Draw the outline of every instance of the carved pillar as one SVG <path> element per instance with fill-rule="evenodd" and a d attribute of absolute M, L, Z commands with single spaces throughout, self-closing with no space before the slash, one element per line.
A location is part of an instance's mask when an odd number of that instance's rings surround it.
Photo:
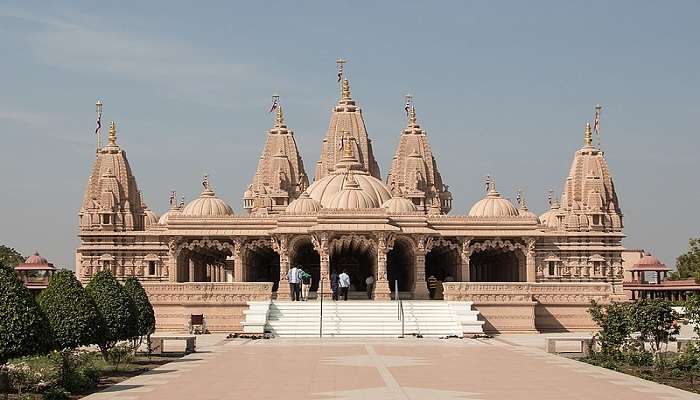
<path fill-rule="evenodd" d="M 425 274 L 425 267 L 426 255 L 432 246 L 432 238 L 426 237 L 420 237 L 416 240 L 415 259 L 415 277 L 413 290 L 415 299 L 428 299 L 429 297 Z"/>
<path fill-rule="evenodd" d="M 526 259 L 526 282 L 536 282 L 536 277 L 535 254 L 535 248 L 536 238 L 530 238 L 527 240 Z"/>
<path fill-rule="evenodd" d="M 234 263 L 233 282 L 243 282 L 244 259 L 243 255 L 245 239 L 243 238 L 234 238 L 234 246 L 233 253 Z"/>
<path fill-rule="evenodd" d="M 194 282 L 195 280 L 195 262 L 191 258 L 187 261 L 189 261 L 189 266 L 188 277 L 187 282 Z"/>
<path fill-rule="evenodd" d="M 462 242 L 461 255 L 461 271 L 460 280 L 463 282 L 470 282 L 470 261 L 471 251 L 470 247 L 471 239 L 466 239 Z"/>
<path fill-rule="evenodd" d="M 176 239 L 171 239 L 168 243 L 168 259 L 167 263 L 163 267 L 163 277 L 168 278 L 167 280 L 171 282 L 177 282 L 178 275 L 177 266 L 177 249 L 178 243 Z"/>
<path fill-rule="evenodd" d="M 314 249 L 318 252 L 320 259 L 320 278 L 319 285 L 323 285 L 323 298 L 331 298 L 332 295 L 330 287 L 330 261 L 329 238 L 327 233 L 323 232 L 317 235 L 313 235 L 311 238 Z M 320 288 L 319 290 L 319 296 L 320 294 Z"/>
<path fill-rule="evenodd" d="M 278 297 L 283 296 L 290 296 L 290 290 L 288 278 L 288 273 L 290 266 L 290 261 L 288 245 L 289 238 L 285 235 L 280 235 L 282 236 L 272 238 L 272 245 L 274 250 L 279 254 L 280 262 L 279 282 L 277 291 Z"/>
<path fill-rule="evenodd" d="M 374 300 L 389 300 L 391 297 L 391 293 L 388 280 L 387 271 L 387 254 L 393 246 L 393 237 L 386 234 L 381 234 L 377 236 L 377 275 L 374 290 Z"/>

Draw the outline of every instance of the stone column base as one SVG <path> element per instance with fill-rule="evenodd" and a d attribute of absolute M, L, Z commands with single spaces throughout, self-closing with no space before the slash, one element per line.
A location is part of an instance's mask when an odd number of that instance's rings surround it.
<path fill-rule="evenodd" d="M 280 300 L 289 300 L 290 298 L 291 292 L 288 280 L 280 280 L 278 286 L 277 295 L 277 299 Z"/>
<path fill-rule="evenodd" d="M 428 290 L 426 281 L 416 281 L 416 283 L 413 290 L 413 295 L 414 299 L 419 300 L 424 300 L 429 299 L 429 292 Z"/>
<path fill-rule="evenodd" d="M 374 300 L 391 300 L 391 290 L 390 292 L 388 281 L 384 280 L 377 280 L 375 284 L 374 292 L 373 297 Z"/>

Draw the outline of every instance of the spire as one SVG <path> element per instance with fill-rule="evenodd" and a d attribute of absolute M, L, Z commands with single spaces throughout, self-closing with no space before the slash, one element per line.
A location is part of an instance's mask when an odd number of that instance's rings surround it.
<path fill-rule="evenodd" d="M 586 125 L 584 135 L 585 146 L 588 147 L 592 146 L 592 132 L 591 125 L 590 123 L 586 123 Z"/>
<path fill-rule="evenodd" d="M 276 126 L 278 127 L 282 127 L 284 124 L 284 117 L 282 107 L 280 104 L 277 108 L 276 117 Z"/>
<path fill-rule="evenodd" d="M 109 143 L 109 146 L 116 146 L 116 125 L 115 121 L 111 121 L 110 126 L 108 139 Z"/>

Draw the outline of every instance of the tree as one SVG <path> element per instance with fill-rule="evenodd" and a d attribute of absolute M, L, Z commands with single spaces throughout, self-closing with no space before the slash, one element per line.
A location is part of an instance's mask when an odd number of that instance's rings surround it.
<path fill-rule="evenodd" d="M 24 262 L 25 257 L 23 256 L 13 248 L 4 245 L 0 245 L 0 263 L 10 268 L 14 269 L 18 265 Z"/>
<path fill-rule="evenodd" d="M 129 277 L 124 284 L 124 290 L 132 300 L 136 309 L 137 315 L 137 335 L 141 338 L 144 336 L 150 336 L 155 330 L 155 324 L 156 322 L 153 308 L 144 289 L 138 280 L 134 277 Z"/>
<path fill-rule="evenodd" d="M 692 294 L 687 300 L 684 305 L 684 316 L 692 327 L 696 335 L 700 336 L 700 294 Z"/>
<path fill-rule="evenodd" d="M 38 302 L 50 325 L 53 335 L 53 345 L 59 349 L 73 349 L 80 346 L 100 343 L 104 334 L 104 322 L 100 313 L 72 271 L 63 270 L 54 274 L 47 288 L 38 296 Z"/>
<path fill-rule="evenodd" d="M 593 302 L 589 312 L 593 320 L 601 329 L 595 336 L 595 340 L 600 346 L 603 353 L 607 355 L 619 355 L 621 350 L 622 345 L 626 343 L 632 333 L 630 325 L 630 305 L 626 303 L 613 303 L 604 306 Z"/>
<path fill-rule="evenodd" d="M 43 313 L 30 292 L 19 279 L 13 269 L 0 263 L 0 364 L 4 363 L 11 358 L 27 355 L 41 353 L 48 349 L 48 339 L 50 335 L 49 325 Z"/>
<path fill-rule="evenodd" d="M 689 241 L 689 250 L 685 253 L 676 258 L 676 271 L 671 274 L 670 279 L 678 280 L 679 279 L 695 278 L 696 282 L 700 282 L 700 238 L 691 238 Z"/>
<path fill-rule="evenodd" d="M 630 319 L 632 331 L 640 334 L 639 341 L 649 342 L 654 353 L 659 353 L 661 344 L 667 344 L 670 339 L 679 332 L 679 327 L 675 321 L 680 317 L 672 308 L 670 302 L 664 300 L 654 299 L 646 299 L 635 302 L 631 305 L 630 312 Z"/>
<path fill-rule="evenodd" d="M 137 314 L 133 303 L 120 284 L 109 271 L 104 270 L 96 273 L 85 287 L 86 291 L 93 301 L 102 317 L 105 323 L 105 333 L 99 345 L 105 359 L 107 359 L 107 351 L 119 341 L 129 339 L 137 335 Z"/>

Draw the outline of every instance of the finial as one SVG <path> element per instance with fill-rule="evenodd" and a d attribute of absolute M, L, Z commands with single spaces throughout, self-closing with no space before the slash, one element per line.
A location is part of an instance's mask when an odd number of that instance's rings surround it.
<path fill-rule="evenodd" d="M 210 188 L 209 180 L 208 175 L 209 174 L 205 174 L 203 178 L 202 185 L 205 190 L 209 190 Z"/>
<path fill-rule="evenodd" d="M 598 146 L 600 149 L 600 118 L 601 112 L 603 108 L 600 104 L 597 104 L 595 108 L 595 113 L 593 129 L 598 138 Z"/>
<path fill-rule="evenodd" d="M 98 152 L 101 147 L 101 124 L 102 112 L 103 104 L 99 98 L 96 102 L 96 125 L 95 132 L 97 143 L 96 145 Z"/>
<path fill-rule="evenodd" d="M 586 123 L 585 131 L 584 135 L 585 145 L 587 146 L 591 146 L 592 144 L 592 134 L 591 125 L 590 123 Z"/>
<path fill-rule="evenodd" d="M 276 119 L 276 123 L 279 127 L 280 126 L 284 125 L 284 117 L 282 107 L 280 104 L 277 108 Z"/>
<path fill-rule="evenodd" d="M 516 192 L 516 202 L 518 205 L 518 206 L 522 208 L 524 204 L 523 198 L 522 195 L 522 189 L 518 188 Z"/>
<path fill-rule="evenodd" d="M 351 98 L 349 82 L 347 79 L 343 79 L 342 83 L 341 100 L 351 100 Z"/>
<path fill-rule="evenodd" d="M 551 207 L 553 204 L 553 191 L 551 188 L 548 192 L 547 201 L 548 199 L 548 205 Z"/>
<path fill-rule="evenodd" d="M 169 202 L 171 208 L 172 208 L 176 207 L 177 203 L 176 202 L 176 191 L 172 190 L 170 193 Z"/>
<path fill-rule="evenodd" d="M 409 125 L 413 126 L 417 124 L 417 120 L 415 106 L 411 106 L 411 107 L 409 115 Z"/>
<path fill-rule="evenodd" d="M 486 188 L 485 187 L 487 194 L 490 191 L 491 187 L 491 176 L 489 175 L 487 175 L 485 180 L 485 184 Z"/>
<path fill-rule="evenodd" d="M 404 109 L 408 117 L 410 110 L 412 103 L 413 96 L 409 94 L 406 94 L 405 97 L 406 100 Z"/>
<path fill-rule="evenodd" d="M 181 196 L 181 198 L 178 208 L 180 209 L 184 208 L 185 202 L 185 196 Z"/>
<path fill-rule="evenodd" d="M 115 146 L 116 144 L 116 125 L 115 121 L 111 121 L 110 125 L 109 134 L 108 138 L 110 147 L 111 146 Z"/>

